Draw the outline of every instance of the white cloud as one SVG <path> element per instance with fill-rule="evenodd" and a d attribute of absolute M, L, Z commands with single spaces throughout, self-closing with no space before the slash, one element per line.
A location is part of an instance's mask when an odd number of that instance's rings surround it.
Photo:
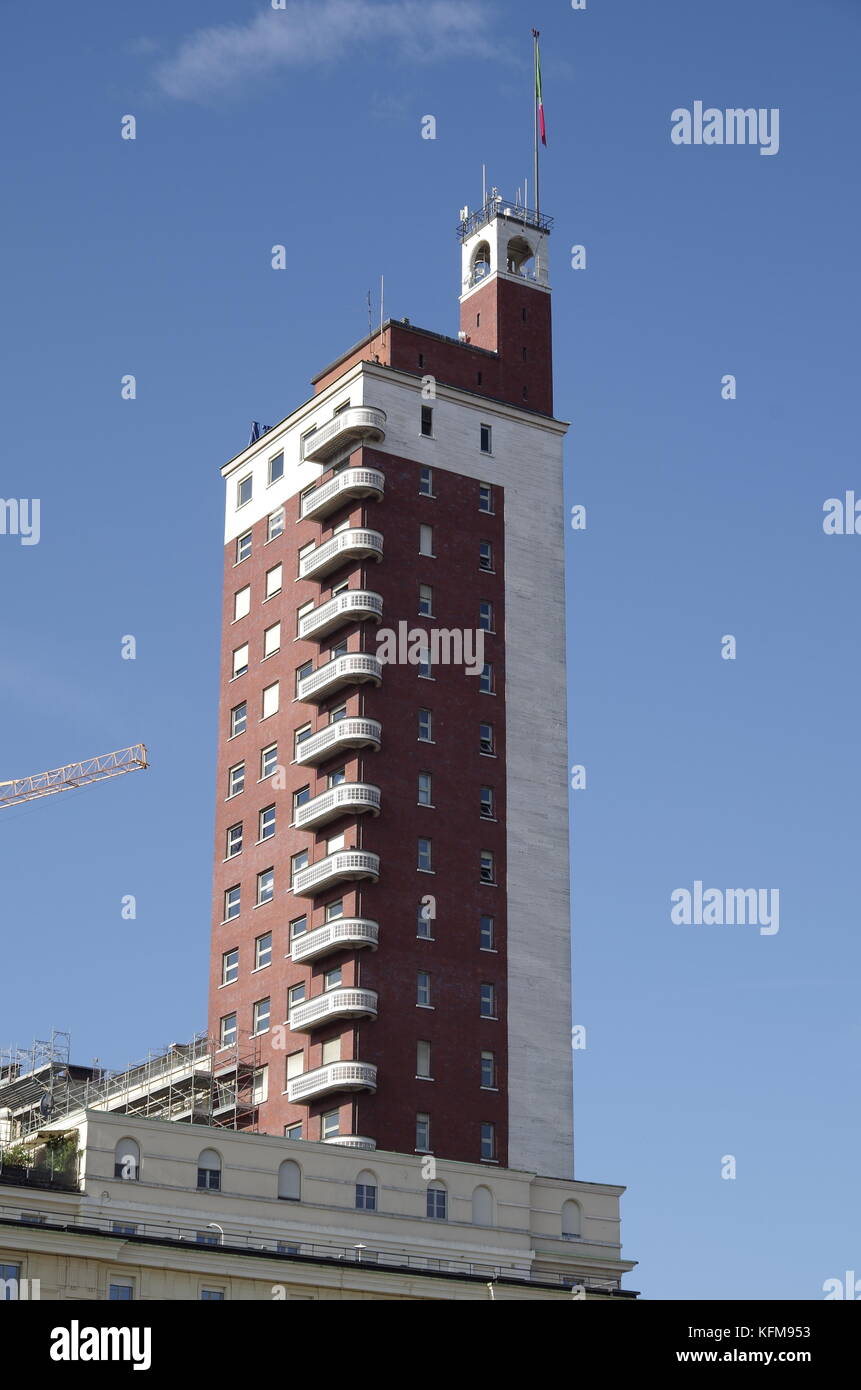
<path fill-rule="evenodd" d="M 179 100 L 202 100 L 219 96 L 286 68 L 328 63 L 354 55 L 357 60 L 373 51 L 388 58 L 423 62 L 460 57 L 493 57 L 498 50 L 490 34 L 490 8 L 480 0 L 288 0 L 286 9 L 261 11 L 249 24 L 226 25 L 200 30 L 182 42 L 176 53 L 159 64 L 154 73 L 161 91 Z"/>

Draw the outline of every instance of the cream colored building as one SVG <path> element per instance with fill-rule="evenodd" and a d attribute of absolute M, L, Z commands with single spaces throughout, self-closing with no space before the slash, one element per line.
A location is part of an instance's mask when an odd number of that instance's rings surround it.
<path fill-rule="evenodd" d="M 83 1110 L 41 1130 L 35 1143 L 60 1135 L 77 1135 L 78 1175 L 51 1181 L 20 1169 L 0 1171 L 0 1279 L 38 1281 L 21 1287 L 45 1300 L 358 1299 L 630 1299 L 637 1295 L 621 1288 L 622 1277 L 635 1266 L 621 1258 L 619 1204 L 622 1187 L 537 1176 L 532 1173 L 410 1155 L 350 1148 L 94 1110 Z"/>

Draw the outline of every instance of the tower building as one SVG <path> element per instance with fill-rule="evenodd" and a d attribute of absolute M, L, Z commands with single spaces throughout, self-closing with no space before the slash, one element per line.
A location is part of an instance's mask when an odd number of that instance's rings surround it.
<path fill-rule="evenodd" d="M 248 1123 L 270 1134 L 570 1176 L 573 1168 L 562 456 L 566 425 L 553 416 L 549 218 L 494 195 L 480 209 L 461 213 L 460 330 L 456 338 L 391 319 L 313 378 L 313 395 L 226 464 L 224 595 L 209 1031 L 223 1049 L 221 1077 L 226 1112 L 246 1082 L 252 1102 Z"/>

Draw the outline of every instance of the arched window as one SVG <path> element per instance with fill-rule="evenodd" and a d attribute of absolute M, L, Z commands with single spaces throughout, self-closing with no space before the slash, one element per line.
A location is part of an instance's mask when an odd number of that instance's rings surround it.
<path fill-rule="evenodd" d="M 278 1175 L 278 1198 L 282 1200 L 301 1201 L 301 1170 L 298 1164 L 292 1160 L 285 1160 L 280 1165 Z"/>
<path fill-rule="evenodd" d="M 479 1226 L 493 1226 L 493 1196 L 489 1188 L 479 1185 L 474 1191 L 472 1197 L 472 1223 Z"/>
<path fill-rule="evenodd" d="M 507 249 L 507 269 L 509 273 L 528 276 L 531 270 L 529 263 L 533 258 L 533 251 L 527 240 L 521 236 L 516 236 L 509 241 Z"/>
<path fill-rule="evenodd" d="M 491 265 L 491 250 L 488 242 L 483 241 L 478 244 L 473 254 L 471 262 L 470 284 L 476 284 L 490 273 Z"/>
<path fill-rule="evenodd" d="M 579 1237 L 581 1233 L 581 1210 L 579 1205 L 576 1201 L 570 1200 L 565 1202 L 562 1209 L 561 1224 L 561 1233 L 564 1238 L 572 1238 Z"/>
<path fill-rule="evenodd" d="M 214 1149 L 206 1149 L 201 1152 L 198 1160 L 197 1185 L 198 1189 L 221 1190 L 221 1170 L 222 1166 L 220 1156 Z"/>
<path fill-rule="evenodd" d="M 377 1180 L 375 1174 L 368 1170 L 364 1170 L 358 1174 L 356 1181 L 355 1204 L 357 1209 L 373 1211 L 377 1210 Z"/>
<path fill-rule="evenodd" d="M 114 1177 L 130 1181 L 139 1180 L 140 1176 L 141 1157 L 139 1144 L 133 1138 L 123 1137 L 115 1146 Z"/>
<path fill-rule="evenodd" d="M 428 1186 L 426 1200 L 426 1213 L 429 1218 L 441 1220 L 447 1219 L 447 1192 L 445 1187 L 440 1181 L 434 1181 Z"/>

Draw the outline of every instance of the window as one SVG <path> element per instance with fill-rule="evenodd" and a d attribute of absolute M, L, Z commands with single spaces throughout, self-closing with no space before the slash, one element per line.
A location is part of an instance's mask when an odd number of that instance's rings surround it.
<path fill-rule="evenodd" d="M 329 838 L 326 843 L 327 847 L 327 855 L 339 852 L 345 848 L 345 833 L 341 832 L 336 835 Z"/>
<path fill-rule="evenodd" d="M 134 1297 L 134 1284 L 130 1281 L 111 1281 L 108 1287 L 108 1297 L 109 1301 L 133 1301 Z"/>
<path fill-rule="evenodd" d="M 339 966 L 329 970 L 324 973 L 324 991 L 330 990 L 341 985 L 342 981 L 342 968 Z"/>
<path fill-rule="evenodd" d="M 249 557 L 252 552 L 252 532 L 248 531 L 237 538 L 236 545 L 236 563 L 239 563 Z"/>
<path fill-rule="evenodd" d="M 484 1186 L 480 1186 L 474 1189 L 472 1196 L 472 1224 L 480 1226 L 489 1227 L 494 1224 L 494 1211 L 493 1196 L 490 1190 Z"/>
<path fill-rule="evenodd" d="M 433 590 L 431 586 L 426 584 L 420 584 L 419 591 L 418 612 L 420 616 L 429 617 L 433 617 Z"/>
<path fill-rule="evenodd" d="M 424 404 L 421 408 L 421 435 L 427 437 L 432 437 L 433 433 L 433 408 Z"/>
<path fill-rule="evenodd" d="M 221 1186 L 221 1171 L 222 1165 L 220 1155 L 213 1149 L 204 1149 L 199 1156 L 197 1171 L 197 1189 L 220 1190 Z"/>
<path fill-rule="evenodd" d="M 305 1000 L 305 986 L 304 982 L 291 987 L 288 991 L 288 1010 L 291 1010 L 301 1003 Z"/>
<path fill-rule="evenodd" d="M 252 475 L 250 474 L 239 480 L 237 484 L 237 509 L 247 504 L 252 499 L 253 485 Z"/>
<path fill-rule="evenodd" d="M 482 915 L 480 918 L 480 948 L 486 950 L 491 950 L 495 949 L 495 921 L 493 917 L 488 915 Z"/>
<path fill-rule="evenodd" d="M 299 872 L 307 867 L 309 863 L 309 851 L 304 849 L 291 857 L 291 886 L 295 881 L 296 877 Z"/>
<path fill-rule="evenodd" d="M 241 852 L 243 843 L 243 827 L 241 822 L 227 829 L 226 838 L 226 858 L 233 857 Z"/>
<path fill-rule="evenodd" d="M 482 1160 L 494 1160 L 496 1157 L 496 1144 L 495 1125 L 491 1123 L 485 1122 L 481 1124 L 481 1142 L 480 1155 Z"/>
<path fill-rule="evenodd" d="M 262 696 L 262 719 L 270 717 L 279 711 L 279 683 L 276 682 L 263 689 Z"/>
<path fill-rule="evenodd" d="M 279 650 L 281 645 L 281 623 L 278 622 L 264 630 L 263 639 L 263 658 L 265 659 L 269 657 Z"/>
<path fill-rule="evenodd" d="M 133 1236 L 137 1234 L 137 1224 L 121 1221 L 112 1221 L 111 1226 L 111 1233 L 122 1236 Z"/>
<path fill-rule="evenodd" d="M 313 661 L 309 660 L 298 667 L 295 672 L 296 692 L 298 696 L 300 683 L 313 674 L 314 668 Z"/>
<path fill-rule="evenodd" d="M 343 767 L 330 773 L 327 779 L 327 785 L 329 789 L 342 785 L 346 782 L 346 769 Z"/>
<path fill-rule="evenodd" d="M 200 1301 L 222 1301 L 225 1297 L 224 1291 L 219 1289 L 203 1288 L 200 1293 Z"/>
<path fill-rule="evenodd" d="M 494 730 L 492 724 L 488 723 L 481 723 L 479 727 L 480 731 L 479 737 L 480 753 L 487 755 L 494 755 Z"/>
<path fill-rule="evenodd" d="M 416 998 L 417 1006 L 426 1007 L 432 1007 L 431 1002 L 431 975 L 427 972 L 417 972 L 417 991 Z"/>
<path fill-rule="evenodd" d="M 259 812 L 259 840 L 263 841 L 273 837 L 276 829 L 276 810 L 275 805 L 270 805 Z"/>
<path fill-rule="evenodd" d="M 311 736 L 312 729 L 310 724 L 306 724 L 295 731 L 294 742 L 294 753 L 298 758 L 301 744 Z"/>
<path fill-rule="evenodd" d="M 284 1160 L 279 1167 L 277 1196 L 280 1200 L 299 1201 L 301 1197 L 301 1170 L 298 1164 L 291 1160 Z"/>
<path fill-rule="evenodd" d="M 278 764 L 278 760 L 277 743 L 274 743 L 261 751 L 261 780 L 269 778 L 275 774 Z"/>
<path fill-rule="evenodd" d="M 447 1220 L 447 1190 L 440 1184 L 435 1182 L 428 1186 L 426 1197 L 426 1208 L 427 1216 L 432 1219 Z"/>
<path fill-rule="evenodd" d="M 423 1079 L 432 1079 L 431 1064 L 431 1043 L 428 1041 L 419 1040 L 416 1046 L 416 1077 Z"/>
<path fill-rule="evenodd" d="M 297 610 L 297 636 L 301 630 L 302 621 L 310 613 L 314 611 L 315 605 L 313 600 L 301 605 Z"/>
<path fill-rule="evenodd" d="M 265 1103 L 268 1099 L 268 1065 L 264 1065 L 255 1069 L 252 1074 L 252 1092 L 251 1096 L 252 1104 L 256 1105 Z"/>
<path fill-rule="evenodd" d="M 251 590 L 250 586 L 246 586 L 234 594 L 234 621 L 241 619 L 250 612 L 250 602 Z"/>
<path fill-rule="evenodd" d="M 490 983 L 482 983 L 480 987 L 480 1016 L 487 1018 L 496 1018 L 496 1001 L 495 986 Z"/>
<path fill-rule="evenodd" d="M 493 665 L 490 663 L 484 663 L 479 679 L 479 689 L 480 693 L 494 694 L 494 686 Z"/>
<path fill-rule="evenodd" d="M 271 484 L 281 479 L 284 474 L 284 452 L 280 452 L 268 460 L 268 482 Z"/>
<path fill-rule="evenodd" d="M 357 1210 L 377 1211 L 377 1188 L 376 1179 L 373 1173 L 366 1171 L 362 1171 L 357 1175 L 355 1191 L 355 1205 Z"/>
<path fill-rule="evenodd" d="M 234 679 L 246 673 L 248 669 L 249 649 L 249 645 L 245 643 L 233 651 L 233 677 Z"/>
<path fill-rule="evenodd" d="M 230 736 L 234 737 L 244 733 L 247 727 L 247 703 L 244 701 L 231 710 L 230 723 Z"/>
<path fill-rule="evenodd" d="M 228 777 L 228 798 L 238 794 L 243 791 L 245 778 L 245 764 L 242 762 L 229 768 Z"/>
<path fill-rule="evenodd" d="M 221 1018 L 220 1023 L 220 1047 L 227 1047 L 235 1045 L 237 1038 L 237 1016 L 235 1012 Z"/>
<path fill-rule="evenodd" d="M 321 1139 L 324 1140 L 340 1135 L 340 1114 L 338 1110 L 334 1110 L 321 1116 Z"/>
<path fill-rule="evenodd" d="M 433 470 L 427 466 L 420 469 L 419 482 L 419 494 L 423 496 L 433 497 Z"/>
<path fill-rule="evenodd" d="M 432 871 L 432 843 L 430 839 L 426 838 L 419 838 L 417 844 L 417 869 L 425 871 Z"/>
<path fill-rule="evenodd" d="M 350 587 L 349 580 L 344 580 L 336 585 L 332 585 L 331 590 L 331 597 L 333 598 L 338 596 L 343 593 L 348 591 Z"/>
<path fill-rule="evenodd" d="M 257 879 L 257 904 L 259 905 L 270 902 L 274 897 L 274 869 L 270 868 L 258 874 Z"/>
<path fill-rule="evenodd" d="M 581 1210 L 579 1205 L 576 1201 L 570 1200 L 563 1204 L 561 1219 L 561 1233 L 563 1237 L 570 1239 L 579 1237 L 581 1230 Z"/>
<path fill-rule="evenodd" d="M 21 1264 L 0 1263 L 0 1285 L 3 1291 L 2 1297 L 4 1301 L 14 1301 L 18 1299 L 18 1292 L 21 1280 Z"/>
<path fill-rule="evenodd" d="M 344 913 L 343 899 L 339 899 L 327 904 L 325 908 L 325 918 L 326 922 L 337 920 L 343 917 Z"/>
<path fill-rule="evenodd" d="M 232 920 L 240 915 L 241 906 L 240 901 L 240 888 L 238 884 L 226 890 L 224 897 L 224 921 Z"/>
<path fill-rule="evenodd" d="M 302 562 L 316 551 L 318 545 L 314 542 L 309 542 L 298 549 L 297 556 L 299 563 L 299 573 L 302 574 Z"/>
<path fill-rule="evenodd" d="M 488 572 L 493 572 L 493 553 L 491 541 L 481 541 L 479 544 L 479 569 Z"/>
<path fill-rule="evenodd" d="M 270 1026 L 270 999 L 266 998 L 253 1003 L 252 1010 L 252 1037 L 268 1031 Z"/>
<path fill-rule="evenodd" d="M 284 1126 L 284 1137 L 294 1140 L 302 1140 L 302 1123 L 298 1122 Z"/>
<path fill-rule="evenodd" d="M 418 775 L 418 805 L 432 806 L 432 782 L 431 773 L 423 772 Z"/>
<path fill-rule="evenodd" d="M 432 743 L 432 711 L 425 709 L 420 709 L 418 713 L 418 740 Z"/>
<path fill-rule="evenodd" d="M 307 449 L 311 442 L 313 436 L 316 432 L 317 426 L 315 425 L 301 435 L 301 457 L 304 458 L 307 456 Z"/>
<path fill-rule="evenodd" d="M 431 915 L 431 904 L 426 904 L 424 900 L 420 900 L 417 908 L 416 929 L 417 937 L 424 939 L 432 939 L 432 927 L 433 919 Z"/>
<path fill-rule="evenodd" d="M 294 791 L 292 800 L 294 817 L 297 810 L 311 799 L 310 786 L 311 785 L 307 784 L 295 792 Z"/>
<path fill-rule="evenodd" d="M 480 880 L 482 883 L 493 884 L 496 882 L 495 873 L 495 860 L 493 852 L 489 851 L 480 851 Z"/>
<path fill-rule="evenodd" d="M 279 563 L 267 571 L 265 577 L 265 599 L 270 598 L 282 590 L 282 576 L 283 566 Z"/>
<path fill-rule="evenodd" d="M 140 1176 L 141 1162 L 140 1146 L 137 1141 L 125 1136 L 116 1143 L 114 1155 L 114 1177 L 126 1181 L 138 1181 Z"/>
<path fill-rule="evenodd" d="M 334 723 L 344 719 L 347 717 L 347 710 L 346 703 L 333 708 L 329 712 L 329 724 Z"/>
<path fill-rule="evenodd" d="M 304 1073 L 305 1068 L 304 1061 L 304 1052 L 300 1050 L 289 1054 L 286 1058 L 285 1071 L 287 1081 Z"/>
<path fill-rule="evenodd" d="M 430 1152 L 430 1118 L 428 1114 L 420 1113 L 416 1117 L 416 1150 L 420 1152 Z"/>
<path fill-rule="evenodd" d="M 480 1084 L 482 1088 L 489 1089 L 496 1089 L 496 1067 L 495 1054 L 491 1051 L 482 1051 L 480 1055 L 480 1071 L 481 1079 Z"/>
<path fill-rule="evenodd" d="M 255 942 L 255 969 L 261 969 L 270 965 L 272 960 L 272 933 L 270 932 L 258 937 Z"/>
<path fill-rule="evenodd" d="M 198 1231 L 196 1234 L 196 1244 L 206 1246 L 217 1246 L 219 1242 L 217 1234 L 212 1234 L 208 1231 Z"/>
<path fill-rule="evenodd" d="M 486 424 L 480 424 L 480 450 L 484 453 L 492 453 L 492 430 L 490 425 Z"/>
<path fill-rule="evenodd" d="M 290 922 L 290 940 L 291 948 L 294 941 L 304 935 L 308 929 L 306 916 L 302 916 Z"/>
<path fill-rule="evenodd" d="M 495 804 L 494 789 L 483 785 L 480 789 L 480 817 L 488 819 L 495 819 Z"/>
<path fill-rule="evenodd" d="M 425 679 L 433 679 L 433 671 L 430 653 L 428 649 L 424 649 L 419 653 L 418 672 L 419 677 Z"/>
<path fill-rule="evenodd" d="M 434 557 L 433 540 L 433 527 L 429 525 L 420 525 L 419 548 L 420 555 Z"/>
<path fill-rule="evenodd" d="M 238 948 L 233 948 L 222 954 L 222 984 L 227 985 L 235 982 L 238 977 L 239 971 L 239 952 Z"/>
<path fill-rule="evenodd" d="M 487 632 L 493 632 L 493 604 L 489 601 L 481 601 L 479 605 L 479 628 Z"/>
<path fill-rule="evenodd" d="M 492 488 L 490 484 L 481 483 L 479 486 L 479 511 L 488 514 L 493 514 L 493 501 Z"/>
<path fill-rule="evenodd" d="M 326 1065 L 340 1060 L 341 1056 L 341 1036 L 323 1042 L 321 1049 L 321 1064 Z"/>

